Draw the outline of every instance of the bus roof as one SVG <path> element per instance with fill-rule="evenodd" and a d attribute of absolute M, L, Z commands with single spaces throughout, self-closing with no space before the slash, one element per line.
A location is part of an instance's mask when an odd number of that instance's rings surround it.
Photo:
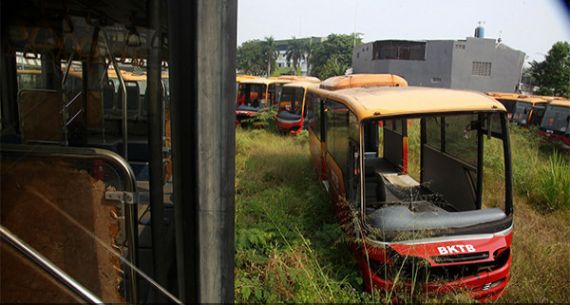
<path fill-rule="evenodd" d="M 258 76 L 248 75 L 236 75 L 236 82 L 238 82 L 238 83 L 244 80 L 251 79 L 259 78 Z"/>
<path fill-rule="evenodd" d="M 31 69 L 19 69 L 18 71 L 17 69 L 17 74 L 21 75 L 24 74 L 37 75 L 41 74 L 41 70 Z"/>
<path fill-rule="evenodd" d="M 319 87 L 319 83 L 310 82 L 304 81 L 296 81 L 294 82 L 287 83 L 282 87 L 286 88 L 286 87 L 305 88 L 303 89 L 312 88 L 317 88 Z"/>
<path fill-rule="evenodd" d="M 282 75 L 276 78 L 279 79 L 293 81 L 301 81 L 315 83 L 320 83 L 321 81 L 319 78 L 310 76 L 305 76 L 287 75 Z"/>
<path fill-rule="evenodd" d="M 329 90 L 339 90 L 348 88 L 363 87 L 377 87 L 382 86 L 405 87 L 408 85 L 407 81 L 403 78 L 399 76 L 391 74 L 353 74 L 351 75 L 336 76 L 327 79 L 321 83 L 321 88 Z"/>
<path fill-rule="evenodd" d="M 540 97 L 534 96 L 530 96 L 532 97 L 526 97 L 518 99 L 517 100 L 518 102 L 522 102 L 527 103 L 534 105 L 539 104 L 545 104 L 549 102 L 549 100 Z"/>
<path fill-rule="evenodd" d="M 526 96 L 515 93 L 499 92 L 487 92 L 486 94 L 497 99 L 512 100 L 518 100 L 521 98 L 527 97 Z"/>
<path fill-rule="evenodd" d="M 478 92 L 472 91 L 465 91 L 446 89 L 418 87 L 370 87 L 366 88 L 354 88 L 338 90 L 334 91 L 317 88 L 309 90 L 345 104 L 361 120 L 374 117 L 382 117 L 398 115 L 408 115 L 432 113 L 472 111 L 492 111 L 490 110 L 507 111 L 502 104 L 490 97 Z"/>
<path fill-rule="evenodd" d="M 570 99 L 554 99 L 556 100 L 552 100 L 549 105 L 565 107 L 570 107 Z"/>
<path fill-rule="evenodd" d="M 241 78 L 240 83 L 247 84 L 260 84 L 267 85 L 277 83 L 287 83 L 291 82 L 291 80 L 287 80 L 274 78 L 254 77 L 256 78 L 248 78 L 242 79 Z"/>
<path fill-rule="evenodd" d="M 124 80 L 127 81 L 146 81 L 147 77 L 146 73 L 137 73 L 121 70 L 121 76 L 122 74 Z M 114 69 L 110 69 L 106 72 L 108 73 L 108 77 L 113 79 L 117 79 L 117 75 Z M 161 71 L 161 78 L 166 79 L 170 78 L 168 72 L 163 71 L 162 73 Z"/>

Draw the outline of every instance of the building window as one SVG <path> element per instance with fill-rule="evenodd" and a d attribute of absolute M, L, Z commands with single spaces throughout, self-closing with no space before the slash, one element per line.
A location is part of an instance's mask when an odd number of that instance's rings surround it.
<path fill-rule="evenodd" d="M 380 59 L 414 60 L 420 60 L 424 61 L 426 56 L 425 57 L 426 42 L 408 41 L 387 40 L 385 41 L 377 41 L 373 43 L 373 60 Z"/>
<path fill-rule="evenodd" d="M 439 83 L 443 80 L 439 77 L 432 77 L 431 80 L 432 83 Z"/>
<path fill-rule="evenodd" d="M 472 64 L 472 75 L 481 76 L 490 76 L 491 74 L 491 62 L 482 62 L 474 61 Z"/>

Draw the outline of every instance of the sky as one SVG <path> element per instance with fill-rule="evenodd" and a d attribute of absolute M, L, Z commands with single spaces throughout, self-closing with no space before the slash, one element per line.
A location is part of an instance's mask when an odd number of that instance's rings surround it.
<path fill-rule="evenodd" d="M 325 36 L 331 33 L 343 34 L 362 33 L 364 42 L 387 39 L 429 40 L 436 39 L 464 39 L 473 35 L 479 21 L 484 21 L 485 38 L 502 38 L 502 43 L 526 53 L 528 61 L 536 60 L 541 61 L 554 43 L 558 41 L 570 41 L 570 13 L 560 0 L 443 0 L 439 1 L 415 0 L 238 0 L 238 44 L 248 40 L 272 36 L 276 39 L 287 39 L 292 37 Z"/>

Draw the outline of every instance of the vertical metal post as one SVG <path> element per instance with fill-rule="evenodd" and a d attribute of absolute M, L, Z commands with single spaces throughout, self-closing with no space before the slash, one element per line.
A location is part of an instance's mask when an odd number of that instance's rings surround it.
<path fill-rule="evenodd" d="M 187 1 L 181 0 L 169 0 L 169 35 L 172 129 L 174 193 L 177 256 L 180 296 L 183 302 L 231 303 L 234 296 L 234 228 L 235 118 L 233 101 L 235 97 L 235 63 L 237 0 L 212 1 L 208 0 Z"/>
<path fill-rule="evenodd" d="M 151 35 L 147 39 L 149 53 L 147 60 L 147 82 L 148 90 L 147 94 L 148 108 L 148 138 L 150 154 L 149 183 L 149 192 L 151 212 L 152 247 L 153 259 L 153 270 L 154 278 L 162 287 L 167 287 L 167 268 L 164 263 L 165 254 L 163 221 L 164 216 L 163 195 L 163 125 L 164 127 L 161 87 L 161 35 L 162 35 L 160 23 L 160 0 L 151 0 L 149 3 L 149 15 L 150 31 Z M 164 302 L 164 300 L 157 299 L 156 302 Z"/>
<path fill-rule="evenodd" d="M 126 85 L 122 76 L 121 71 L 117 63 L 108 43 L 108 39 L 105 31 L 101 30 L 102 35 L 104 44 L 107 50 L 110 60 L 117 75 L 117 77 L 120 83 L 120 89 L 122 93 L 121 103 L 122 107 L 122 124 L 123 146 L 123 158 L 128 161 L 128 123 L 127 96 Z"/>

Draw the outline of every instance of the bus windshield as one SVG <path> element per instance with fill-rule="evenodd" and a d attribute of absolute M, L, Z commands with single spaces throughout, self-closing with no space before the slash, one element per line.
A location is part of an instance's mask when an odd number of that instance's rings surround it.
<path fill-rule="evenodd" d="M 245 84 L 243 83 L 239 85 L 237 97 L 237 105 L 238 109 L 242 109 L 257 110 L 266 106 L 266 95 L 265 91 L 267 86 L 263 84 Z"/>
<path fill-rule="evenodd" d="M 557 106 L 553 105 L 549 105 L 546 110 L 541 124 L 541 128 L 556 131 L 554 132 L 566 133 L 566 134 L 570 133 L 570 107 Z"/>
<path fill-rule="evenodd" d="M 382 233 L 381 239 L 410 239 L 409 233 L 429 232 L 430 236 L 478 232 L 491 224 L 508 225 L 508 220 L 512 205 L 505 192 L 510 186 L 508 177 L 505 173 L 505 148 L 503 138 L 506 118 L 498 113 L 468 113 L 464 114 L 436 115 L 367 121 L 363 122 L 364 132 L 364 203 L 363 207 L 368 225 Z M 485 175 L 500 175 L 505 182 L 501 185 L 486 185 Z M 494 155 L 498 151 L 498 158 L 487 160 L 486 155 Z"/>
<path fill-rule="evenodd" d="M 532 104 L 528 103 L 521 102 L 517 102 L 515 108 L 515 110 L 513 114 L 512 119 L 513 122 L 518 124 L 523 125 L 527 124 L 529 114 L 532 109 Z"/>
<path fill-rule="evenodd" d="M 294 114 L 301 115 L 304 93 L 304 88 L 298 87 L 284 87 L 282 93 L 281 100 L 279 104 L 279 112 L 284 111 Z"/>

